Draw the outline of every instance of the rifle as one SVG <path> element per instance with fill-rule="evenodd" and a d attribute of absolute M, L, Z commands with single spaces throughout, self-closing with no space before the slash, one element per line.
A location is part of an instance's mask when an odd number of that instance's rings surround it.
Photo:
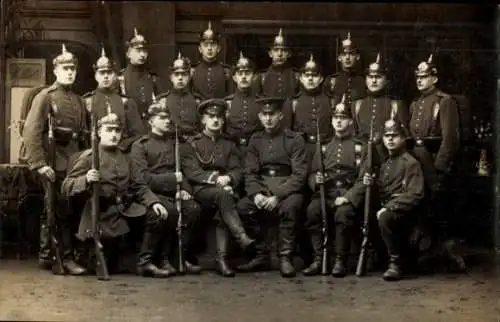
<path fill-rule="evenodd" d="M 63 264 L 60 247 L 60 244 L 57 238 L 58 231 L 57 227 L 55 211 L 56 191 L 55 182 L 48 180 L 46 188 L 46 199 L 47 197 L 46 207 L 50 240 L 51 251 L 53 252 L 53 259 L 52 272 L 57 275 L 65 275 L 65 270 Z M 55 165 L 55 155 L 54 124 L 53 114 L 49 113 L 48 118 L 48 164 L 53 170 Z"/>
<path fill-rule="evenodd" d="M 325 188 L 324 183 L 319 184 L 321 213 L 322 221 L 323 247 L 322 252 L 322 262 L 321 275 L 328 275 L 328 240 L 329 239 L 328 232 L 328 224 L 326 207 L 326 203 Z M 316 122 L 316 152 L 319 156 L 320 170 L 322 175 L 324 176 L 325 170 L 323 159 L 322 150 L 320 139 L 319 122 Z"/>
<path fill-rule="evenodd" d="M 367 252 L 369 244 L 369 223 L 371 208 L 371 200 L 372 186 L 367 186 L 365 194 L 364 213 L 364 218 L 362 227 L 363 239 L 362 243 L 359 257 L 356 270 L 356 276 L 362 276 L 366 275 L 366 270 L 367 258 L 368 254 Z M 370 126 L 370 136 L 367 145 L 367 161 L 365 173 L 369 173 L 371 176 L 373 169 L 373 146 L 374 136 L 373 131 L 374 123 L 372 118 Z"/>
<path fill-rule="evenodd" d="M 184 247 L 183 242 L 183 226 L 182 203 L 180 194 L 181 192 L 181 184 L 177 182 L 176 187 L 176 197 L 175 199 L 176 203 L 176 207 L 178 214 L 177 230 L 178 238 L 178 245 L 179 267 L 179 272 L 184 274 L 185 270 L 185 264 L 183 250 Z M 175 128 L 175 171 L 180 173 L 180 153 L 179 144 L 178 127 L 176 123 Z"/>
<path fill-rule="evenodd" d="M 110 280 L 105 257 L 103 251 L 103 246 L 100 240 L 100 236 L 99 219 L 100 215 L 99 192 L 99 182 L 93 182 L 92 185 L 91 210 L 92 230 L 93 239 L 95 247 L 96 261 L 96 274 L 99 280 L 103 280 L 105 281 Z M 98 170 L 100 169 L 99 154 L 99 141 L 97 133 L 97 117 L 96 113 L 91 113 L 91 124 L 92 128 L 91 132 L 92 146 L 92 168 Z"/>

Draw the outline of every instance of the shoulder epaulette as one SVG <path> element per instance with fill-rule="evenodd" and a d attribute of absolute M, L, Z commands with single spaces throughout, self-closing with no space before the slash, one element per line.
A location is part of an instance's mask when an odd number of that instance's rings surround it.
<path fill-rule="evenodd" d="M 229 100 L 233 100 L 234 98 L 234 94 L 231 94 L 229 95 L 225 97 L 224 96 L 224 100 L 228 101 Z"/>
<path fill-rule="evenodd" d="M 167 90 L 166 92 L 159 94 L 161 95 L 156 96 L 156 100 L 159 100 L 166 97 L 170 94 L 170 90 Z"/>
<path fill-rule="evenodd" d="M 92 153 L 92 149 L 87 149 L 83 151 L 82 151 L 79 157 L 80 158 L 84 158 L 90 156 Z"/>
<path fill-rule="evenodd" d="M 452 96 L 451 95 L 444 92 L 440 90 L 437 90 L 436 92 L 436 96 L 442 97 L 445 98 Z"/>
<path fill-rule="evenodd" d="M 94 95 L 95 93 L 95 91 L 91 91 L 89 92 L 88 92 L 81 96 L 83 100 L 84 99 Z"/>
<path fill-rule="evenodd" d="M 122 68 L 119 72 L 119 74 L 121 74 L 125 72 L 126 68 Z"/>
<path fill-rule="evenodd" d="M 198 93 L 194 92 L 192 92 L 193 97 L 198 100 L 203 101 L 204 99 L 202 95 Z"/>
<path fill-rule="evenodd" d="M 200 61 L 198 61 L 193 63 L 192 62 L 191 67 L 195 67 L 199 65 L 200 65 Z"/>
<path fill-rule="evenodd" d="M 303 94 L 302 91 L 299 90 L 296 94 L 291 97 L 293 99 L 297 99 Z"/>
<path fill-rule="evenodd" d="M 300 133 L 293 131 L 289 129 L 285 129 L 284 132 L 285 135 L 291 138 L 299 137 L 300 135 Z"/>
<path fill-rule="evenodd" d="M 150 138 L 149 134 L 146 134 L 142 136 L 137 139 L 134 143 L 136 142 L 141 143 L 145 142 L 146 141 Z"/>
<path fill-rule="evenodd" d="M 265 131 L 260 130 L 262 131 L 257 131 L 253 133 L 250 137 L 250 140 L 254 138 L 257 138 L 262 137 L 262 136 L 264 132 Z"/>
<path fill-rule="evenodd" d="M 225 63 L 221 63 L 221 66 L 228 69 L 232 69 L 233 68 L 229 65 Z"/>
<path fill-rule="evenodd" d="M 51 85 L 45 88 L 46 91 L 49 92 L 53 91 L 57 89 L 57 86 L 54 84 Z M 43 92 L 43 89 L 42 90 Z"/>
<path fill-rule="evenodd" d="M 149 71 L 149 74 L 154 77 L 158 77 L 160 75 L 158 73 L 151 71 Z"/>

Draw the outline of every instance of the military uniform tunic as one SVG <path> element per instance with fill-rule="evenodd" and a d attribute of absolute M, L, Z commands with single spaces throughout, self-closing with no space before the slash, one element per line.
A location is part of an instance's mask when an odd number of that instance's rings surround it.
<path fill-rule="evenodd" d="M 131 99 L 121 96 L 114 91 L 100 88 L 88 93 L 83 96 L 87 111 L 95 111 L 98 120 L 107 115 L 108 111 L 107 110 L 109 104 L 112 112 L 118 116 L 122 125 L 122 140 L 120 144 L 127 150 L 132 143 L 142 135 L 147 133 L 146 127 L 139 113 L 136 103 Z"/>
<path fill-rule="evenodd" d="M 279 66 L 279 67 L 271 65 L 266 71 L 260 73 L 259 77 L 256 80 L 262 96 L 277 97 L 290 98 L 296 95 L 299 89 L 299 73 L 294 68 L 287 66 Z"/>
<path fill-rule="evenodd" d="M 199 94 L 203 99 L 222 98 L 228 95 L 231 91 L 232 78 L 231 75 L 231 68 L 228 66 L 219 62 L 219 61 L 210 62 L 202 61 L 193 66 L 192 79 L 191 78 L 193 92 Z"/>
<path fill-rule="evenodd" d="M 341 72 L 331 75 L 326 78 L 324 82 L 324 87 L 325 91 L 329 96 L 334 98 L 337 103 L 341 101 L 344 94 L 345 94 L 346 102 L 352 102 L 358 99 L 363 99 L 366 95 L 366 91 L 365 78 L 357 73 L 356 71 L 341 71 Z"/>
<path fill-rule="evenodd" d="M 252 90 L 245 91 L 241 91 L 237 89 L 235 93 L 225 98 L 228 105 L 228 109 L 226 121 L 226 132 L 233 141 L 239 145 L 246 146 L 252 134 L 263 128 L 257 114 L 260 112 L 260 106 L 255 102 L 257 98 L 255 94 Z"/>
<path fill-rule="evenodd" d="M 101 215 L 99 223 L 105 237 L 116 237 L 127 233 L 129 229 L 127 222 L 124 217 L 136 217 L 145 215 L 149 207 L 160 201 L 139 176 L 132 173 L 130 158 L 118 148 L 103 147 L 99 147 L 100 176 L 99 189 Z M 67 196 L 90 195 L 89 185 L 86 180 L 86 174 L 92 167 L 92 150 L 86 150 L 79 157 L 71 169 L 69 169 L 68 174 L 62 185 L 62 193 Z M 84 208 L 77 237 L 83 240 L 92 237 L 90 233 L 92 229 L 91 222 L 91 204 L 89 199 Z"/>
<path fill-rule="evenodd" d="M 158 99 L 165 102 L 169 110 L 173 122 L 179 126 L 179 129 L 182 135 L 191 136 L 199 132 L 201 127 L 200 123 L 200 119 L 198 115 L 198 106 L 201 101 L 200 97 L 192 93 L 186 89 L 182 90 L 178 90 L 172 89 L 172 90 L 159 96 Z"/>
<path fill-rule="evenodd" d="M 139 113 L 145 119 L 147 110 L 153 99 L 153 92 L 156 96 L 164 91 L 159 87 L 158 76 L 150 71 L 144 66 L 136 66 L 129 63 L 126 68 L 122 69 L 118 77 L 121 94 L 129 98 L 133 98 L 137 105 Z"/>

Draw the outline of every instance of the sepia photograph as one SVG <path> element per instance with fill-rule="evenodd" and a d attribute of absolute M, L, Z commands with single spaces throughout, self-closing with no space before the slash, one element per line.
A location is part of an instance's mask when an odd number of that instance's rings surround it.
<path fill-rule="evenodd" d="M 226 322 L 267 321 L 500 322 L 500 176 L 497 172 L 500 87 L 500 5 L 467 3 L 313 2 L 33 0 L 0 0 L 0 321 L 113 321 Z"/>

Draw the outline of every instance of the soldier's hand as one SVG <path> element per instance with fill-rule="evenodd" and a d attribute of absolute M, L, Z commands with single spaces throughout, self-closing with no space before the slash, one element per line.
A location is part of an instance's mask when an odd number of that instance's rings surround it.
<path fill-rule="evenodd" d="M 178 198 L 184 201 L 190 200 L 192 199 L 192 195 L 188 192 L 184 190 L 182 190 L 177 193 L 176 194 L 176 199 Z"/>
<path fill-rule="evenodd" d="M 278 198 L 275 196 L 274 196 L 267 198 L 267 199 L 264 204 L 264 208 L 268 211 L 272 211 L 275 209 L 279 202 Z"/>
<path fill-rule="evenodd" d="M 176 180 L 177 183 L 182 183 L 183 181 L 183 176 L 182 172 L 178 171 L 180 172 L 175 172 Z"/>
<path fill-rule="evenodd" d="M 165 219 L 165 221 L 168 217 L 168 212 L 166 208 L 161 204 L 160 203 L 157 203 L 153 204 L 152 208 L 155 213 L 163 219 Z"/>
<path fill-rule="evenodd" d="M 260 194 L 255 195 L 254 200 L 254 202 L 258 209 L 261 209 L 263 207 L 265 200 L 266 202 L 266 197 L 263 195 L 259 193 Z"/>
<path fill-rule="evenodd" d="M 56 178 L 54 170 L 51 167 L 47 166 L 43 166 L 37 170 L 38 173 L 49 180 L 49 181 L 54 182 Z"/>
<path fill-rule="evenodd" d="M 373 174 L 365 173 L 363 177 L 363 184 L 367 186 L 370 186 L 374 184 L 374 180 L 375 174 Z"/>
<path fill-rule="evenodd" d="M 221 175 L 223 176 L 218 176 L 216 180 L 216 185 L 220 187 L 228 186 L 231 180 L 231 178 L 230 177 L 226 175 Z"/>
<path fill-rule="evenodd" d="M 385 212 L 388 210 L 385 208 L 380 208 L 382 209 L 378 210 L 376 216 L 377 216 L 377 220 L 379 220 L 380 216 Z"/>
<path fill-rule="evenodd" d="M 87 172 L 86 177 L 86 181 L 89 183 L 99 182 L 100 180 L 100 174 L 98 170 L 94 169 L 91 169 Z"/>
<path fill-rule="evenodd" d="M 337 197 L 334 202 L 335 206 L 339 206 L 349 203 L 349 200 L 343 196 L 339 196 L 341 197 Z"/>
<path fill-rule="evenodd" d="M 223 189 L 227 191 L 231 194 L 234 194 L 233 188 L 231 186 L 227 185 L 228 186 L 224 186 Z"/>
<path fill-rule="evenodd" d="M 323 172 L 322 174 L 319 170 L 316 174 L 315 180 L 316 178 L 316 184 L 323 184 L 324 182 L 324 177 Z"/>

